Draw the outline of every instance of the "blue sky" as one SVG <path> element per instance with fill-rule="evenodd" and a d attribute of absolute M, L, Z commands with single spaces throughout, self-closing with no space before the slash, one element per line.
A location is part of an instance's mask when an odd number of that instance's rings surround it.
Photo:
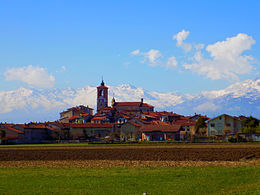
<path fill-rule="evenodd" d="M 116 85 L 127 83 L 150 90 L 164 92 L 175 91 L 183 93 L 197 93 L 201 91 L 222 89 L 239 80 L 253 79 L 259 77 L 260 67 L 260 26 L 259 1 L 132 1 L 48 1 L 0 1 L 0 91 L 14 90 L 20 87 L 51 88 L 82 87 L 86 85 L 99 85 L 102 74 L 107 85 Z"/>

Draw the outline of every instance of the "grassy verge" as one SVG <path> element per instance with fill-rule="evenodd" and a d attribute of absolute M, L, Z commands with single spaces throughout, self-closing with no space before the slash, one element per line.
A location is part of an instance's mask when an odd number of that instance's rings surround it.
<path fill-rule="evenodd" d="M 0 194 L 49 194 L 53 193 L 58 194 L 141 194 L 145 192 L 148 194 L 260 194 L 260 167 L 221 167 L 209 166 L 207 167 L 129 167 L 125 168 L 119 167 L 92 167 L 88 168 L 72 167 L 54 167 L 56 168 L 44 167 L 14 168 L 0 168 Z"/>

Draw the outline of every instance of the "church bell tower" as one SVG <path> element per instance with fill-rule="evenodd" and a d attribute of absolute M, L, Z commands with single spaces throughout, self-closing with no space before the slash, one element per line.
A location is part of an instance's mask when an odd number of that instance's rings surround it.
<path fill-rule="evenodd" d="M 103 108 L 108 107 L 108 89 L 105 85 L 103 79 L 102 80 L 101 85 L 97 87 L 97 112 L 101 111 Z"/>

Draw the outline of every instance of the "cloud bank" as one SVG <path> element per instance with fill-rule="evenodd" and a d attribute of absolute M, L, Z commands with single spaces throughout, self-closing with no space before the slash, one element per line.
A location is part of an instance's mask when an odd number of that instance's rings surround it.
<path fill-rule="evenodd" d="M 252 37 L 244 33 L 240 33 L 235 36 L 227 38 L 223 41 L 219 41 L 215 43 L 206 46 L 202 43 L 190 43 L 184 42 L 190 34 L 190 31 L 183 30 L 172 36 L 173 40 L 176 40 L 176 46 L 182 48 L 185 52 L 185 56 L 181 57 L 181 58 L 185 57 L 186 59 L 181 63 L 183 68 L 192 72 L 196 73 L 212 80 L 224 79 L 231 81 L 239 81 L 239 78 L 241 75 L 250 74 L 254 68 L 254 59 L 251 55 L 247 55 L 243 52 L 250 50 L 253 44 L 257 43 Z M 132 55 L 141 56 L 143 57 L 142 63 L 148 61 L 150 66 L 154 67 L 159 66 L 165 67 L 167 69 L 171 68 L 172 69 L 177 67 L 178 61 L 175 56 L 169 56 L 166 61 L 163 55 L 160 50 L 152 49 L 147 52 L 142 52 L 138 49 L 131 52 Z"/>
<path fill-rule="evenodd" d="M 55 77 L 47 73 L 46 69 L 38 66 L 34 66 L 30 65 L 28 66 L 17 68 L 11 68 L 7 70 L 4 74 L 5 79 L 8 81 L 21 81 L 31 86 L 43 88 L 50 88 L 54 87 L 55 83 Z"/>
<path fill-rule="evenodd" d="M 228 38 L 224 41 L 209 45 L 206 47 L 206 51 L 210 54 L 211 58 L 203 58 L 201 51 L 197 51 L 194 55 L 194 63 L 189 64 L 185 62 L 183 65 L 185 69 L 190 70 L 213 80 L 221 79 L 225 79 L 233 81 L 239 81 L 239 75 L 245 74 L 249 74 L 253 68 L 252 63 L 253 57 L 247 55 L 243 55 L 243 52 L 250 49 L 253 44 L 255 44 L 255 40 L 250 36 L 246 34 L 240 33 L 234 37 Z"/>

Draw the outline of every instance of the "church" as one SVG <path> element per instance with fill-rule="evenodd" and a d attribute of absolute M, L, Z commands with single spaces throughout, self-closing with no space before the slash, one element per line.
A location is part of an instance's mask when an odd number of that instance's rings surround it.
<path fill-rule="evenodd" d="M 149 112 L 153 112 L 154 110 L 154 106 L 148 104 L 143 102 L 143 98 L 139 101 L 141 102 L 116 102 L 115 98 L 113 97 L 111 104 L 111 107 L 108 106 L 108 87 L 106 87 L 104 82 L 102 79 L 101 85 L 97 87 L 97 112 L 101 112 L 107 110 L 112 110 L 129 113 L 136 113 Z"/>

